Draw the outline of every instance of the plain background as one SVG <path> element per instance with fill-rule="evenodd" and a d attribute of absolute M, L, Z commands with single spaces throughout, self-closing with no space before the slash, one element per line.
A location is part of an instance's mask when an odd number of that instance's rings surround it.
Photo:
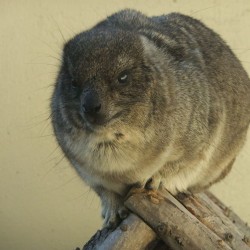
<path fill-rule="evenodd" d="M 205 1 L 195 0 L 155 0 L 149 1 L 81 0 L 68 1 L 44 0 L 37 1 L 31 0 L 0 0 L 0 7 L 0 138 L 1 142 L 0 157 L 0 249 L 18 250 L 72 250 L 78 246 L 82 246 L 101 225 L 99 200 L 85 185 L 79 178 L 64 158 L 53 137 L 49 118 L 49 102 L 60 60 L 61 49 L 64 41 L 81 31 L 90 27 L 111 13 L 126 7 L 134 8 L 143 12 L 148 15 L 159 15 L 175 11 L 191 15 L 201 20 L 220 34 L 227 42 L 240 59 L 246 69 L 250 74 L 250 0 L 209 0 Z M 238 158 L 232 171 L 227 178 L 211 189 L 215 194 L 238 213 L 244 220 L 250 222 L 250 180 L 249 166 L 250 160 L 250 139 Z"/>

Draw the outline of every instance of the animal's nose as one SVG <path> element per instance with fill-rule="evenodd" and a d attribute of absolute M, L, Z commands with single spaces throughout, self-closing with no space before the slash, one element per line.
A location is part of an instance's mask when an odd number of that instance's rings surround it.
<path fill-rule="evenodd" d="M 87 91 L 83 93 L 82 102 L 82 111 L 86 114 L 90 115 L 94 115 L 98 113 L 101 109 L 101 105 L 97 92 L 94 90 L 87 90 Z"/>

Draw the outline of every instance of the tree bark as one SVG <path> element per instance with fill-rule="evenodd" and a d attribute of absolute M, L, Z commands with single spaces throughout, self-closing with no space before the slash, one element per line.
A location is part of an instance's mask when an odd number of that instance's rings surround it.
<path fill-rule="evenodd" d="M 211 201 L 205 193 L 199 193 L 201 194 L 191 195 L 183 198 L 179 197 L 179 201 L 198 219 L 212 231 L 228 244 L 231 248 L 236 250 L 240 249 L 245 250 L 250 250 L 250 248 L 244 241 L 245 236 L 228 217 L 225 216 L 220 208 L 216 204 Z"/>
<path fill-rule="evenodd" d="M 125 206 L 132 212 L 114 231 L 105 228 L 97 232 L 84 247 L 83 250 L 167 250 L 185 249 L 187 250 L 216 249 L 237 249 L 250 250 L 250 244 L 248 240 L 250 233 L 250 229 L 234 212 L 230 210 L 213 195 L 209 192 L 192 195 L 180 194 L 174 198 L 167 190 L 161 190 L 160 192 L 148 191 L 140 189 L 133 189 L 129 194 L 125 202 Z"/>
<path fill-rule="evenodd" d="M 131 213 L 128 218 L 123 221 L 114 231 L 106 229 L 97 232 L 91 240 L 84 246 L 83 250 L 118 250 L 125 249 L 132 250 L 132 249 L 145 250 L 143 249 L 153 250 L 156 245 L 158 244 L 158 240 L 156 235 L 154 231 L 137 216 Z"/>
<path fill-rule="evenodd" d="M 241 232 L 244 234 L 244 241 L 249 247 L 250 245 L 250 228 L 247 223 L 244 222 L 236 213 L 226 206 L 215 196 L 211 193 L 211 192 L 207 191 L 205 193 L 211 201 L 215 204 L 220 208 L 222 213 L 231 220 L 240 231 Z"/>
<path fill-rule="evenodd" d="M 184 207 L 168 192 L 164 190 L 159 197 L 153 195 L 153 203 L 152 200 L 152 195 L 147 192 L 140 193 L 136 193 L 129 197 L 125 204 L 132 212 L 139 215 L 157 234 L 163 241 L 173 249 L 186 249 L 190 250 L 213 249 L 231 249 L 226 243 L 204 225 L 192 214 Z"/>

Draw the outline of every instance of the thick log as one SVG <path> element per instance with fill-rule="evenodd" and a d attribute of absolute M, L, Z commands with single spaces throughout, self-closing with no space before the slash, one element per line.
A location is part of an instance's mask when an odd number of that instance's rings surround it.
<path fill-rule="evenodd" d="M 195 217 L 205 225 L 212 231 L 228 244 L 231 248 L 236 250 L 240 249 L 245 250 L 250 250 L 249 246 L 244 242 L 245 235 L 241 232 L 239 230 L 231 220 L 223 214 L 222 210 L 214 203 L 208 197 L 204 192 L 199 194 L 186 196 L 186 195 L 181 196 L 180 194 L 177 198 Z"/>
<path fill-rule="evenodd" d="M 249 246 L 250 243 L 250 228 L 247 223 L 246 223 L 233 211 L 228 207 L 223 204 L 219 199 L 210 192 L 208 191 L 205 192 L 205 193 L 209 198 L 212 201 L 219 207 L 224 215 L 230 219 L 241 232 L 245 235 L 244 240 Z"/>
<path fill-rule="evenodd" d="M 83 250 L 129 250 L 133 249 L 138 250 L 142 250 L 146 249 L 151 250 L 155 249 L 156 245 L 160 243 L 154 231 L 139 218 L 135 214 L 130 214 L 128 218 L 121 223 L 116 230 L 112 231 L 113 230 L 104 229 L 96 233 L 91 239 L 83 248 Z"/>
<path fill-rule="evenodd" d="M 207 249 L 237 249 L 250 250 L 248 238 L 250 234 L 250 229 L 235 213 L 230 210 L 215 197 L 211 193 L 207 192 L 194 195 L 179 195 L 175 198 L 170 193 L 165 190 L 161 191 L 160 195 L 152 191 L 133 189 L 127 197 L 125 204 L 133 213 L 117 227 L 114 231 L 106 229 L 97 232 L 84 247 L 83 250 L 143 250 L 161 250 L 184 249 L 188 250 Z"/>
<path fill-rule="evenodd" d="M 204 249 L 231 249 L 226 243 L 213 232 L 204 225 L 192 214 L 174 198 L 171 194 L 166 191 L 160 196 L 156 196 L 151 193 L 145 192 L 141 192 L 135 193 L 126 200 L 125 205 L 134 213 L 141 217 L 157 234 L 163 241 L 173 249 L 199 250 Z"/>
<path fill-rule="evenodd" d="M 102 230 L 98 230 L 85 245 L 84 244 L 83 250 L 93 250 L 97 249 L 97 247 L 101 245 L 109 235 L 111 232 L 112 234 L 112 230 L 107 228 L 103 228 Z M 80 248 L 75 249 L 78 250 L 80 250 Z"/>

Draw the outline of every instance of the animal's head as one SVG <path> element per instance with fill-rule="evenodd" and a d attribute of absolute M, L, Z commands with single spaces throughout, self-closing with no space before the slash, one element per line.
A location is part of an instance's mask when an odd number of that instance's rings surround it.
<path fill-rule="evenodd" d="M 156 70 L 155 61 L 158 53 L 153 45 L 144 37 L 133 32 L 116 29 L 108 29 L 96 28 L 78 35 L 71 40 L 65 45 L 63 53 L 63 60 L 56 86 L 56 90 L 57 94 L 53 101 L 56 102 L 68 124 L 70 124 L 78 129 L 84 128 L 93 131 L 98 131 L 107 128 L 114 128 L 119 131 L 118 127 L 127 126 L 131 128 L 145 127 L 149 123 L 155 104 L 155 83 L 154 74 Z M 164 105 L 164 99 L 161 104 Z"/>

